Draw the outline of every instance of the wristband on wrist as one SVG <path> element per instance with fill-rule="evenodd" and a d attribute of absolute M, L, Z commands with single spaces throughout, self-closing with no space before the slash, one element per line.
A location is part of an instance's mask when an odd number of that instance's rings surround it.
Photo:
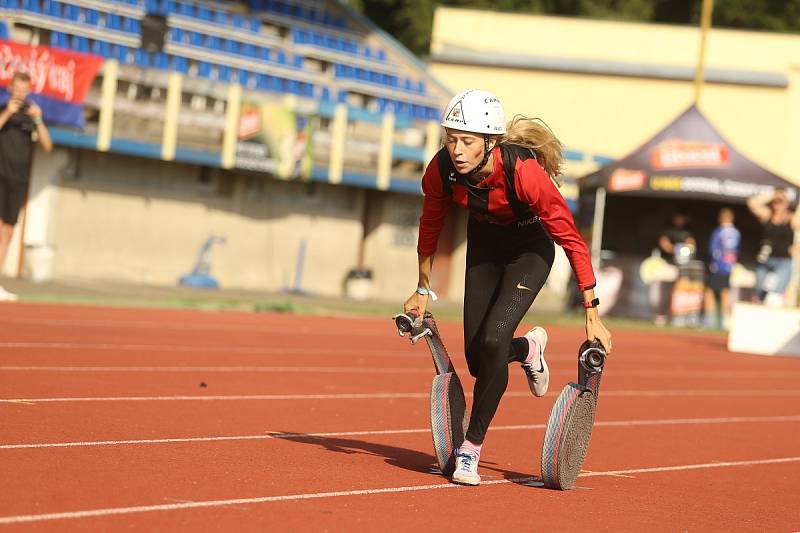
<path fill-rule="evenodd" d="M 599 303 L 599 298 L 594 298 L 593 300 L 589 301 L 584 301 L 583 303 L 583 307 L 587 309 L 591 308 L 595 308 L 598 307 Z"/>
<path fill-rule="evenodd" d="M 423 287 L 419 287 L 416 289 L 416 293 L 422 295 L 429 295 L 432 299 L 434 301 L 438 300 L 438 297 L 433 290 L 428 288 Z"/>
<path fill-rule="evenodd" d="M 41 117 L 37 117 L 33 119 L 34 124 L 37 126 L 43 124 L 43 120 Z"/>

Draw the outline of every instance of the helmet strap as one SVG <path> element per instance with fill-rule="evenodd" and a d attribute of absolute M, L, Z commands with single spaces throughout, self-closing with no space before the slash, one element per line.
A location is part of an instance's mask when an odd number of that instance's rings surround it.
<path fill-rule="evenodd" d="M 476 174 L 482 170 L 487 163 L 489 158 L 491 154 L 489 147 L 489 135 L 485 134 L 483 135 L 484 141 L 484 155 L 481 162 L 471 171 L 466 176 L 472 176 Z"/>

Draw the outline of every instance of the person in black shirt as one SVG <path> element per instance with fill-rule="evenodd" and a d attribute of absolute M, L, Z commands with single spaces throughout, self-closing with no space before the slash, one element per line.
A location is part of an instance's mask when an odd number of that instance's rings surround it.
<path fill-rule="evenodd" d="M 20 210 L 26 199 L 34 143 L 37 139 L 46 152 L 52 151 L 52 142 L 48 131 L 42 119 L 42 110 L 36 103 L 27 99 L 31 92 L 31 78 L 27 73 L 17 72 L 12 77 L 8 88 L 9 99 L 0 109 L 0 267 L 2 267 Z M 16 296 L 0 287 L 0 301 L 16 299 Z"/>
<path fill-rule="evenodd" d="M 780 305 L 791 278 L 791 257 L 795 249 L 793 244 L 795 231 L 800 231 L 800 208 L 794 213 L 789 207 L 789 198 L 786 190 L 778 189 L 773 193 L 767 193 L 750 198 L 747 204 L 750 210 L 762 224 L 763 230 L 761 244 L 757 257 L 755 302 L 767 302 L 767 295 L 772 293 L 771 299 Z"/>

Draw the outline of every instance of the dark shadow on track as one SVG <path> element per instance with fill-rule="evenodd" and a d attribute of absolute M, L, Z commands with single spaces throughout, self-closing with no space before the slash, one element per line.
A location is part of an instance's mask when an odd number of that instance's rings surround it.
<path fill-rule="evenodd" d="M 441 475 L 438 465 L 433 454 L 424 453 L 419 451 L 355 439 L 350 439 L 338 437 L 318 436 L 310 434 L 287 432 L 270 433 L 273 438 L 292 441 L 304 444 L 318 445 L 328 451 L 349 454 L 366 454 L 384 458 L 386 463 L 396 467 L 420 473 Z M 481 468 L 497 472 L 507 479 L 530 478 L 531 474 L 523 474 L 503 470 L 492 466 L 495 463 L 488 463 L 481 461 Z"/>

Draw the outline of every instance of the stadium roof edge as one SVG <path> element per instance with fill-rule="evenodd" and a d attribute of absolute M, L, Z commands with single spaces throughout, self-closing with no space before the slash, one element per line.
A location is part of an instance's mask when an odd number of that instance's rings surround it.
<path fill-rule="evenodd" d="M 440 52 L 432 55 L 431 60 L 437 63 L 480 66 L 588 74 L 648 78 L 685 81 L 694 80 L 695 72 L 694 67 L 684 67 L 671 65 L 586 59 L 538 56 L 469 50 L 458 47 L 448 47 Z M 705 75 L 706 81 L 714 83 L 782 88 L 788 87 L 789 81 L 785 74 L 778 72 L 767 72 L 714 68 L 707 68 Z"/>

